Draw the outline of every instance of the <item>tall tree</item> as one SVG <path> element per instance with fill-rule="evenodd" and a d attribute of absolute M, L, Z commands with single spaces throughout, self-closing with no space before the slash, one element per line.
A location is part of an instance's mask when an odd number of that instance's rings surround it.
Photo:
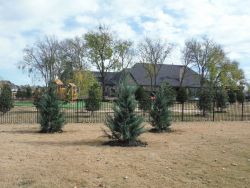
<path fill-rule="evenodd" d="M 133 42 L 128 40 L 119 40 L 116 42 L 115 49 L 115 53 L 117 57 L 118 63 L 119 61 L 119 67 L 122 71 L 125 68 L 127 68 L 133 64 L 133 58 L 135 54 L 133 48 Z"/>
<path fill-rule="evenodd" d="M 182 88 L 184 77 L 185 79 L 185 75 L 187 71 L 188 67 L 193 66 L 194 63 L 193 62 L 191 58 L 191 50 L 190 45 L 192 45 L 191 41 L 186 41 L 185 44 L 185 46 L 183 50 L 182 51 L 182 60 L 183 66 L 181 70 L 182 72 L 180 74 L 180 83 L 179 88 Z"/>
<path fill-rule="evenodd" d="M 20 69 L 28 71 L 29 75 L 33 75 L 34 77 L 35 78 L 42 79 L 47 86 L 51 80 L 52 81 L 53 80 L 62 73 L 62 67 L 58 58 L 59 44 L 58 40 L 54 37 L 51 37 L 47 36 L 42 40 L 38 40 L 33 46 L 25 48 L 24 51 L 24 55 L 23 60 L 20 64 L 19 67 Z"/>
<path fill-rule="evenodd" d="M 60 42 L 60 49 L 59 58 L 63 67 L 63 72 L 61 75 L 60 79 L 64 82 L 68 82 L 68 80 L 72 79 L 75 71 L 82 71 L 87 69 L 88 67 L 87 57 L 86 50 L 86 45 L 84 39 L 80 37 L 76 37 L 72 39 L 66 39 Z"/>
<path fill-rule="evenodd" d="M 197 69 L 200 76 L 200 84 L 201 88 L 203 88 L 206 82 L 208 77 L 211 72 L 209 68 L 210 68 L 211 64 L 217 64 L 222 61 L 224 57 L 224 53 L 221 47 L 213 41 L 205 37 L 203 37 L 200 41 L 198 40 L 192 39 L 188 41 L 189 45 L 187 47 L 190 54 L 189 57 L 189 62 L 194 64 Z"/>
<path fill-rule="evenodd" d="M 114 37 L 107 27 L 105 26 L 100 25 L 97 31 L 92 31 L 85 34 L 86 45 L 87 47 L 87 51 L 89 55 L 89 59 L 93 65 L 97 68 L 100 73 L 101 77 L 102 89 L 103 100 L 105 98 L 106 78 L 107 72 L 108 72 L 117 68 L 119 64 L 116 58 L 115 57 L 115 48 L 116 44 L 114 38 Z"/>
<path fill-rule="evenodd" d="M 139 45 L 138 49 L 140 61 L 145 64 L 143 64 L 149 78 L 150 78 L 151 84 L 151 90 L 155 89 L 157 85 L 157 78 L 163 63 L 164 63 L 166 59 L 169 55 L 172 49 L 172 45 L 168 44 L 170 43 L 163 42 L 159 39 L 154 40 L 154 39 L 149 38 L 145 38 Z"/>

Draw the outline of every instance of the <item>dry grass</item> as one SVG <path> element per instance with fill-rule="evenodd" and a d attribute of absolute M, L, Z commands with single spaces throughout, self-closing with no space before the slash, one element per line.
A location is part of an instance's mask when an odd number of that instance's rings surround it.
<path fill-rule="evenodd" d="M 175 123 L 173 126 L 174 132 L 161 134 L 153 133 L 146 133 L 140 138 L 144 141 L 147 141 L 149 145 L 145 147 L 127 148 L 103 146 L 102 143 L 108 139 L 101 137 L 103 124 L 68 124 L 65 128 L 65 132 L 61 134 L 41 134 L 37 133 L 39 127 L 36 125 L 0 125 L 0 187 L 81 187 L 164 187 L 248 187 L 250 183 L 250 122 L 221 122 L 215 123 L 209 122 L 203 123 Z"/>

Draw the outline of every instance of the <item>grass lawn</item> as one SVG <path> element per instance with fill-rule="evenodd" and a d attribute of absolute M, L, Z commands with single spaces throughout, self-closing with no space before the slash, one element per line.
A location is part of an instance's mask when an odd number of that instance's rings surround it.
<path fill-rule="evenodd" d="M 248 187 L 250 183 L 250 122 L 191 122 L 189 123 L 173 123 L 173 133 L 156 134 L 148 132 L 140 137 L 141 140 L 148 142 L 148 147 L 143 147 L 127 148 L 106 146 L 102 145 L 108 139 L 103 137 L 102 128 L 105 128 L 103 124 L 67 124 L 62 134 L 38 134 L 39 126 L 34 124 L 26 125 L 0 125 L 0 157 L 0 187 L 77 187 L 119 187 L 123 188 L 134 187 L 160 187 Z"/>

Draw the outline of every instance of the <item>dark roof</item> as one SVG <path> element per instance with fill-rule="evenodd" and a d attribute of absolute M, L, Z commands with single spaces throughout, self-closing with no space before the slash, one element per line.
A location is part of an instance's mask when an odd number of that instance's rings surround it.
<path fill-rule="evenodd" d="M 105 80 L 107 85 L 116 85 L 120 80 L 123 72 L 125 71 L 130 73 L 132 77 L 136 82 L 139 85 L 146 86 L 150 86 L 151 84 L 143 63 L 136 63 L 132 68 L 123 70 L 123 71 L 117 72 L 107 72 L 106 74 L 106 78 Z M 183 65 L 177 65 L 162 64 L 157 67 L 161 67 L 156 81 L 157 86 L 161 85 L 163 82 L 167 82 L 172 86 L 177 88 L 180 84 L 180 78 L 181 72 L 184 67 Z M 200 87 L 200 78 L 198 74 L 196 72 L 189 68 L 187 68 L 184 78 L 183 82 L 183 86 L 186 87 Z M 100 83 L 101 81 L 101 76 L 100 72 L 92 72 L 99 81 Z"/>
<path fill-rule="evenodd" d="M 174 65 L 162 64 L 157 66 L 160 67 L 160 70 L 157 77 L 156 83 L 159 87 L 160 83 L 167 82 L 172 86 L 177 87 L 180 85 L 180 78 L 181 72 L 180 72 L 184 67 L 181 65 Z M 148 76 L 143 63 L 136 63 L 130 70 L 130 71 L 132 75 L 139 85 L 147 86 L 151 86 L 150 79 Z M 200 83 L 199 76 L 196 72 L 189 68 L 187 68 L 186 73 L 184 77 L 183 84 L 183 86 L 188 87 L 200 87 Z"/>
<path fill-rule="evenodd" d="M 122 77 L 124 72 L 127 71 L 125 72 L 132 74 L 129 71 L 129 69 L 125 69 L 125 70 L 118 72 L 106 72 L 105 80 L 106 84 L 106 85 L 110 85 L 113 86 L 119 83 Z M 101 81 L 101 76 L 100 72 L 94 72 L 96 71 L 92 72 L 96 78 L 97 78 L 100 83 Z"/>

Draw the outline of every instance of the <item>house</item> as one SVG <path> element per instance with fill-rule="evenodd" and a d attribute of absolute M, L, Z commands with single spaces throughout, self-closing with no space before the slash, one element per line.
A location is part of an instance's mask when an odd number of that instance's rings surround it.
<path fill-rule="evenodd" d="M 105 81 L 106 85 L 105 96 L 114 96 L 117 90 L 117 86 L 125 72 L 126 72 L 128 82 L 132 85 L 142 86 L 145 90 L 150 91 L 151 89 L 151 81 L 148 75 L 143 63 L 138 63 L 129 69 L 125 69 L 119 72 L 107 72 Z M 157 77 L 156 82 L 156 86 L 159 87 L 162 83 L 166 82 L 170 84 L 173 88 L 178 89 L 182 78 L 185 66 L 181 65 L 177 65 L 161 64 L 162 65 L 157 65 L 160 70 Z M 184 75 L 182 86 L 189 88 L 190 93 L 192 96 L 196 96 L 197 92 L 200 87 L 200 77 L 198 73 L 188 67 Z M 92 72 L 100 83 L 101 83 L 101 76 L 99 72 Z M 153 82 L 154 84 L 154 79 Z"/>

